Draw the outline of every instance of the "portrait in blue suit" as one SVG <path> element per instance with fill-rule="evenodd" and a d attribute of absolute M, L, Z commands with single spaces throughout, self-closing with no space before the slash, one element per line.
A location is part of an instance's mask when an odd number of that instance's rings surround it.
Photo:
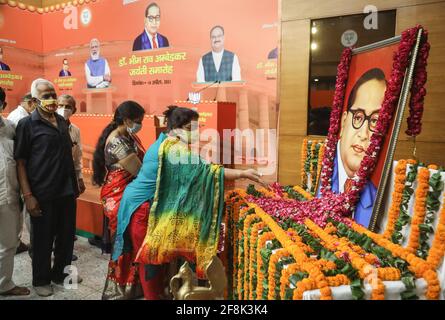
<path fill-rule="evenodd" d="M 160 21 L 161 17 L 160 10 L 159 6 L 155 3 L 150 3 L 147 7 L 145 11 L 145 16 L 144 23 L 145 27 L 143 32 L 134 40 L 133 45 L 133 51 L 147 50 L 160 48 L 169 47 L 169 42 L 167 38 L 159 33 L 158 32 L 160 25 Z"/>
<path fill-rule="evenodd" d="M 346 108 L 342 115 L 341 121 L 342 125 L 335 158 L 332 179 L 332 191 L 338 193 L 344 192 L 348 187 L 347 181 L 353 178 L 360 167 L 366 151 L 370 144 L 371 137 L 377 128 L 377 123 L 386 88 L 386 81 L 384 72 L 380 69 L 374 68 L 363 73 L 354 85 L 348 97 Z M 362 191 L 353 216 L 354 220 L 366 227 L 369 227 L 370 222 L 377 192 L 377 188 L 372 181 L 367 181 Z"/>
<path fill-rule="evenodd" d="M 5 63 L 3 61 L 3 49 L 4 48 L 0 47 L 0 70 L 3 71 L 10 71 L 10 67 Z"/>
<path fill-rule="evenodd" d="M 62 70 L 60 70 L 59 75 L 59 77 L 71 77 L 72 75 L 70 71 L 69 70 L 68 60 L 66 59 L 63 60 Z"/>

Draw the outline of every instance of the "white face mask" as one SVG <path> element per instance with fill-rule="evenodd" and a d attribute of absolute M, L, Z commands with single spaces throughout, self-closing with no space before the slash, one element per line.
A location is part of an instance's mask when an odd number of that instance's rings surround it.
<path fill-rule="evenodd" d="M 64 107 L 60 108 L 58 108 L 57 111 L 58 114 L 65 118 L 65 120 L 68 120 L 72 114 L 72 110 L 70 109 L 68 109 Z"/>

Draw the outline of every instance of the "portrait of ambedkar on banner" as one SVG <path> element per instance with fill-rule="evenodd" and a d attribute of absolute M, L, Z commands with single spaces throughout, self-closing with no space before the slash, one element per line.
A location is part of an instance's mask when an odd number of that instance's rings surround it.
<path fill-rule="evenodd" d="M 133 51 L 147 50 L 160 48 L 169 47 L 169 42 L 167 38 L 158 32 L 159 26 L 160 28 L 161 14 L 160 7 L 155 3 L 150 3 L 147 7 L 145 11 L 144 26 L 144 31 L 134 40 L 133 45 Z"/>
<path fill-rule="evenodd" d="M 72 75 L 70 71 L 69 70 L 69 66 L 68 61 L 67 59 L 63 59 L 62 69 L 61 69 L 59 73 L 59 77 L 71 77 Z"/>
<path fill-rule="evenodd" d="M 335 159 L 332 180 L 332 191 L 336 193 L 341 193 L 349 191 L 351 187 L 352 179 L 360 167 L 361 162 L 370 143 L 371 136 L 376 129 L 378 119 L 386 88 L 386 81 L 384 73 L 380 68 L 373 68 L 363 73 L 354 85 L 348 97 L 346 110 L 343 113 L 341 121 L 342 125 Z M 355 221 L 368 228 L 370 222 L 377 191 L 377 186 L 374 185 L 372 181 L 368 181 L 365 186 L 362 192 L 353 217 Z"/>
<path fill-rule="evenodd" d="M 223 26 L 214 26 L 210 32 L 211 51 L 202 56 L 199 62 L 197 73 L 197 82 L 233 81 L 241 81 L 241 73 L 239 60 L 236 54 L 224 49 L 224 42 L 225 32 Z"/>

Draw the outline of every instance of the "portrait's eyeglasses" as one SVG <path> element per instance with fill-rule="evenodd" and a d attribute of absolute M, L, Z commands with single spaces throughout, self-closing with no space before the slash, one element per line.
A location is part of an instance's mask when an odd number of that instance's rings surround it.
<path fill-rule="evenodd" d="M 376 129 L 379 116 L 379 111 L 374 111 L 371 115 L 367 116 L 363 110 L 359 109 L 354 110 L 350 109 L 351 110 L 347 110 L 352 113 L 352 125 L 354 129 L 360 129 L 363 125 L 365 121 L 368 121 L 368 128 L 371 132 L 375 132 Z"/>
<path fill-rule="evenodd" d="M 47 100 L 50 99 L 57 99 L 57 94 L 55 93 L 49 93 L 42 95 L 41 99 Z"/>
<path fill-rule="evenodd" d="M 156 16 L 148 16 L 146 17 L 150 23 L 156 22 L 160 22 L 161 17 L 160 16 L 160 15 Z"/>

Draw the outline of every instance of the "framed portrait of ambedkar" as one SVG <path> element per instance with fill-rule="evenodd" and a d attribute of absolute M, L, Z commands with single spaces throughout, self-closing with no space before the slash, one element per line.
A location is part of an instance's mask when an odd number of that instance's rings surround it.
<path fill-rule="evenodd" d="M 320 196 L 327 190 L 337 193 L 351 194 L 353 210 L 351 215 L 355 221 L 374 231 L 381 213 L 385 189 L 390 172 L 397 140 L 409 90 L 422 30 L 419 28 L 419 36 L 412 46 L 411 51 L 406 58 L 406 63 L 402 65 L 397 61 L 401 56 L 401 49 L 402 37 L 396 37 L 344 52 L 338 69 L 336 90 L 330 123 L 330 130 L 325 144 L 331 154 L 325 155 L 323 163 L 325 168 L 320 178 L 318 196 Z M 341 78 L 345 79 L 342 83 Z"/>

